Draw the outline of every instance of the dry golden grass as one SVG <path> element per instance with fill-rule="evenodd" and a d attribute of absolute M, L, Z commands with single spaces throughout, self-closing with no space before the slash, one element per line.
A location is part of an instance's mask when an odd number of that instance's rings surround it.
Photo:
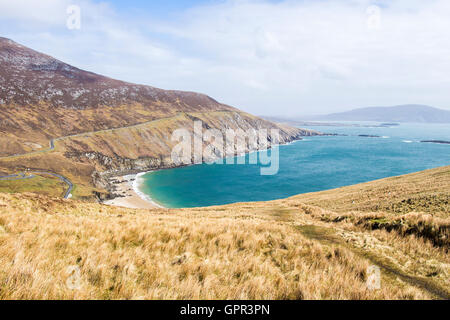
<path fill-rule="evenodd" d="M 27 195 L 0 195 L 0 223 L 2 230 L 0 237 L 0 298 L 5 299 L 239 299 L 407 299 L 432 298 L 434 294 L 395 280 L 384 274 L 382 290 L 371 291 L 366 288 L 366 270 L 371 261 L 346 246 L 324 242 L 319 239 L 309 239 L 295 228 L 295 223 L 306 224 L 303 215 L 292 220 L 281 218 L 276 211 L 264 209 L 240 210 L 235 207 L 197 210 L 157 211 L 147 212 L 114 208 Z M 71 291 L 66 285 L 68 267 L 77 265 L 81 271 L 81 289 Z"/>
<path fill-rule="evenodd" d="M 22 171 L 28 168 L 54 172 L 67 177 L 76 187 L 73 193 L 73 199 L 90 200 L 96 200 L 94 192 L 107 194 L 103 184 L 96 184 L 93 178 L 97 173 L 106 172 L 127 172 L 131 170 L 140 170 L 144 171 L 173 166 L 171 151 L 178 142 L 171 140 L 172 132 L 177 129 L 184 128 L 193 131 L 193 121 L 202 121 L 206 127 L 223 129 L 230 128 L 246 130 L 259 127 L 270 128 L 280 127 L 282 137 L 294 136 L 301 132 L 308 133 L 302 129 L 276 125 L 243 112 L 231 110 L 223 111 L 193 112 L 169 112 L 165 113 L 148 112 L 138 106 L 132 118 L 128 111 L 120 115 L 125 119 L 110 117 L 101 122 L 99 117 L 106 112 L 100 109 L 96 111 L 90 110 L 77 111 L 76 115 L 71 115 L 71 120 L 78 124 L 69 131 L 65 131 L 55 128 L 53 138 L 69 133 L 78 133 L 82 130 L 77 121 L 80 111 L 87 124 L 83 133 L 76 136 L 66 137 L 55 141 L 55 150 L 49 150 L 49 141 L 38 141 L 44 146 L 40 152 L 6 158 L 2 158 L 0 153 L 0 172 L 13 172 Z M 41 192 L 48 191 L 47 195 L 53 195 L 52 190 L 44 187 Z M 130 127 L 107 129 L 119 125 L 130 125 Z M 113 109 L 116 113 L 127 108 L 122 107 Z M 27 136 L 35 136 L 31 128 Z M 101 131 L 85 132 L 96 129 Z M 25 138 L 21 143 L 26 146 Z M 70 113 L 60 117 L 69 117 Z M 21 181 L 25 186 L 28 181 Z M 9 141 L 15 141 L 12 137 Z M 142 115 L 142 119 L 137 116 Z"/>
<path fill-rule="evenodd" d="M 314 193 L 298 195 L 292 198 L 308 204 L 315 205 L 337 212 L 359 211 L 364 212 L 371 212 L 380 211 L 398 214 L 408 213 L 412 211 L 429 213 L 435 216 L 446 218 L 450 217 L 450 166 L 428 170 L 398 177 L 394 177 L 337 189 Z"/>
<path fill-rule="evenodd" d="M 19 195 L 2 195 L 0 197 L 0 267 L 0 298 L 5 299 L 232 299 L 398 299 L 431 298 L 431 295 L 405 283 L 392 283 L 388 279 L 381 290 L 369 291 L 365 285 L 366 270 L 371 261 L 342 246 L 328 245 L 305 237 L 289 223 L 278 219 L 276 215 L 236 210 L 234 206 L 227 208 L 170 211 L 160 210 L 149 212 L 113 208 L 97 205 L 53 199 L 29 194 Z M 66 284 L 68 267 L 76 265 L 81 269 L 81 288 L 71 291 Z"/>
<path fill-rule="evenodd" d="M 0 105 L 0 119 L 4 120 L 2 128 L 6 138 L 0 138 L 0 142 L 5 142 L 0 152 L 0 156 L 4 156 L 32 151 L 24 142 L 38 143 L 47 149 L 50 137 L 55 138 L 75 134 L 113 128 L 118 128 L 150 121 L 155 119 L 173 116 L 180 111 L 194 111 L 181 104 L 176 106 L 170 103 L 158 101 L 151 104 L 144 105 L 137 103 L 114 106 L 103 106 L 99 108 L 89 108 L 81 110 L 62 108 L 55 108 L 44 102 L 37 105 L 25 107 L 21 105 Z M 203 108 L 199 106 L 195 109 L 204 111 L 231 110 L 235 109 L 218 104 L 213 106 Z"/>
<path fill-rule="evenodd" d="M 269 202 L 235 204 L 218 207 L 179 210 L 175 209 L 134 210 L 66 200 L 31 194 L 0 194 L 0 299 L 437 299 L 450 299 L 450 258 L 448 254 L 448 220 L 441 211 L 437 217 L 424 213 L 410 213 L 402 215 L 390 212 L 370 212 L 358 211 L 358 203 L 348 213 L 337 212 L 303 203 L 297 197 Z M 382 285 L 380 290 L 369 290 L 366 285 L 368 265 L 380 266 L 382 274 Z M 80 271 L 80 286 L 74 289 L 66 284 L 75 265 Z M 448 168 L 440 168 L 422 173 L 422 177 L 439 181 L 439 173 L 446 172 Z M 373 182 L 375 188 L 386 187 L 397 188 L 390 180 Z M 426 227 L 411 230 L 412 226 L 432 226 L 441 228 L 429 238 Z M 383 227 L 379 225 L 394 225 L 394 221 L 403 221 L 407 229 Z M 404 188 L 413 175 L 395 178 Z M 425 190 L 415 196 L 427 197 L 435 190 Z M 433 241 L 438 236 L 442 237 L 442 242 Z M 365 190 L 373 192 L 367 183 Z"/>

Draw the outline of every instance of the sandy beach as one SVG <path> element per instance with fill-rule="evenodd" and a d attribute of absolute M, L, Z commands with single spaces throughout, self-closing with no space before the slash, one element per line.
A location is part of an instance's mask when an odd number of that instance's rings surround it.
<path fill-rule="evenodd" d="M 129 176 L 116 177 L 112 179 L 115 189 L 114 193 L 122 196 L 106 201 L 105 200 L 104 204 L 114 206 L 130 208 L 135 209 L 147 209 L 162 208 L 155 203 L 145 200 L 139 196 L 136 192 L 133 187 L 133 183 L 135 182 L 137 175 L 127 175 Z"/>

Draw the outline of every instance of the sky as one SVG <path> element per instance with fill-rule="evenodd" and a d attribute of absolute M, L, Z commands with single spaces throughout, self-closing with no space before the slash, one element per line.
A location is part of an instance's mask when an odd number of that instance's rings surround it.
<path fill-rule="evenodd" d="M 409 104 L 424 104 L 450 110 L 450 0 L 182 0 L 127 0 L 38 0 L 0 0 L 0 35 L 47 54 L 80 68 L 122 80 L 164 88 L 205 93 L 222 102 L 257 115 L 292 116 L 312 115 L 343 111 L 361 107 Z M 80 7 L 80 28 L 73 28 L 74 11 L 66 12 L 73 5 Z"/>

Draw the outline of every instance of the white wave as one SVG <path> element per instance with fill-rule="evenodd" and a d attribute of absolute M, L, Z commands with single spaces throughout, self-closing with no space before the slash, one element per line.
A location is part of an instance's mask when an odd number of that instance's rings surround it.
<path fill-rule="evenodd" d="M 303 139 L 297 139 L 287 143 L 283 144 L 284 145 L 286 146 L 291 145 L 297 143 L 301 141 L 306 141 L 308 140 L 301 138 Z"/>
<path fill-rule="evenodd" d="M 302 138 L 301 139 L 297 139 L 287 143 L 281 144 L 277 144 L 271 145 L 272 149 L 274 147 L 278 147 L 291 145 L 299 142 L 306 141 L 310 141 L 310 140 Z M 255 152 L 263 151 L 267 151 L 265 150 L 260 150 L 258 151 Z"/>
<path fill-rule="evenodd" d="M 382 136 L 381 138 L 385 139 L 389 139 L 391 137 L 389 136 Z"/>
<path fill-rule="evenodd" d="M 139 197 L 145 201 L 149 202 L 153 205 L 159 208 L 164 208 L 164 207 L 154 201 L 153 200 L 150 196 L 140 191 L 139 187 L 142 183 L 142 176 L 153 171 L 148 171 L 150 172 L 145 172 L 139 173 L 134 176 L 135 178 L 133 182 L 132 183 L 132 187 L 134 191 Z"/>
<path fill-rule="evenodd" d="M 401 142 L 408 143 L 412 143 L 415 141 L 408 140 L 404 140 Z"/>

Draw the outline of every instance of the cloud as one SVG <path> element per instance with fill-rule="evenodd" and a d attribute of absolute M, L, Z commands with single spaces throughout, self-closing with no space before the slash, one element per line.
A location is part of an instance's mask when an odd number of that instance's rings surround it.
<path fill-rule="evenodd" d="M 70 32 L 64 28 L 66 1 L 46 0 L 40 2 L 25 13 L 20 10 L 21 2 L 0 1 L 0 19 L 10 22 L 1 28 L 17 40 L 81 67 L 129 81 L 176 89 L 192 90 L 207 93 L 224 102 L 257 114 L 307 114 L 329 112 L 362 106 L 410 103 L 422 103 L 450 109 L 450 102 L 446 93 L 450 80 L 450 41 L 448 35 L 450 28 L 450 3 L 445 0 L 418 1 L 414 0 L 367 1 L 363 0 L 327 1 L 227 1 L 216 4 L 193 7 L 176 15 L 176 20 L 143 15 L 135 16 L 115 10 L 113 6 L 103 3 L 99 4 L 88 0 L 78 2 L 82 9 L 82 30 Z M 373 10 L 367 10 L 372 4 L 379 7 L 380 16 L 373 18 Z M 25 20 L 33 23 L 24 25 Z"/>
<path fill-rule="evenodd" d="M 50 25 L 64 22 L 64 17 L 62 13 L 64 13 L 70 1 L 58 0 L 41 0 L 37 1 L 19 0 L 12 1 L 4 0 L 0 0 L 0 19 L 5 20 L 12 21 L 15 23 L 28 23 L 29 25 L 38 23 Z"/>

